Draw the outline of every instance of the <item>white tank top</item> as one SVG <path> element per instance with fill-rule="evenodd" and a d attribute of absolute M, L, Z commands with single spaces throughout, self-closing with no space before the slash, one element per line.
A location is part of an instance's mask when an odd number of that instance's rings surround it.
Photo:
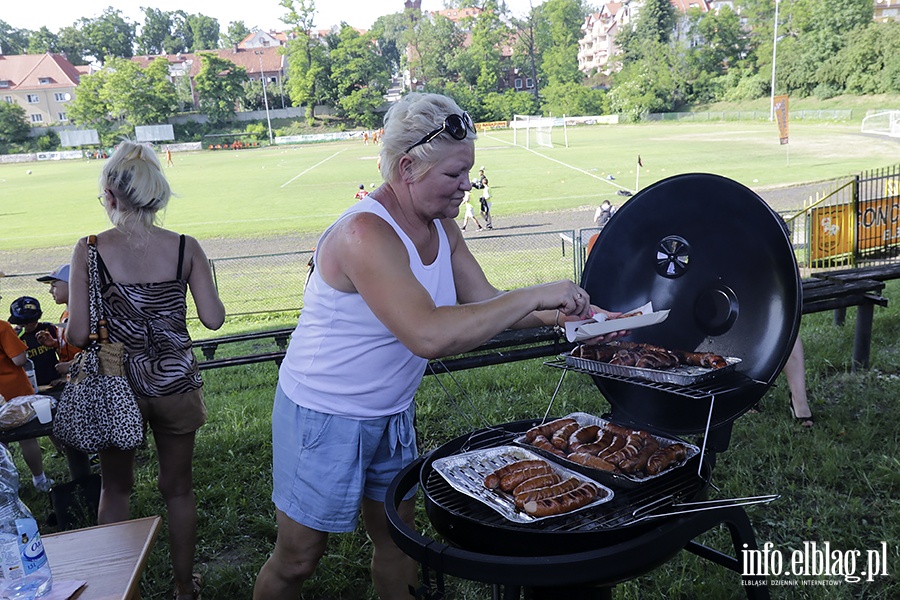
<path fill-rule="evenodd" d="M 427 360 L 413 354 L 379 321 L 358 293 L 347 293 L 334 289 L 323 280 L 318 268 L 314 268 L 304 295 L 304 307 L 279 372 L 279 384 L 286 395 L 298 405 L 324 413 L 363 419 L 377 418 L 396 414 L 407 409 L 424 374 Z M 368 197 L 356 203 L 341 216 L 336 223 L 352 214 L 368 212 L 379 216 L 392 226 L 406 247 L 412 272 L 429 293 L 437 306 L 455 305 L 457 301 L 452 269 L 450 248 L 445 229 L 439 220 L 434 221 L 439 237 L 439 251 L 433 263 L 425 266 L 412 242 L 380 203 Z M 320 238 L 319 245 L 332 229 L 333 225 Z M 318 255 L 314 253 L 314 265 Z"/>

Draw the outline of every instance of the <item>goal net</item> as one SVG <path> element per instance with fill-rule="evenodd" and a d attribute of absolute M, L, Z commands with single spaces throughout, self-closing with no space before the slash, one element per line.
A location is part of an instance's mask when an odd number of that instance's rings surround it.
<path fill-rule="evenodd" d="M 886 135 L 892 137 L 900 137 L 900 110 L 890 110 L 875 113 L 867 116 L 863 119 L 860 132 L 881 135 Z"/>
<path fill-rule="evenodd" d="M 553 142 L 552 135 L 556 119 L 552 117 L 547 117 L 528 115 L 515 115 L 511 123 L 514 133 L 514 144 L 522 146 L 530 149 L 532 144 L 553 149 Z"/>

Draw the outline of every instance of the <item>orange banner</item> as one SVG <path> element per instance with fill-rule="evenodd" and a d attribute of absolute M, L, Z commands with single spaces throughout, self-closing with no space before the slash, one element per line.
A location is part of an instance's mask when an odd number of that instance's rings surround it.
<path fill-rule="evenodd" d="M 814 261 L 850 253 L 852 249 L 852 207 L 849 203 L 840 205 L 815 208 L 810 212 L 811 232 L 811 238 L 810 259 Z"/>
<path fill-rule="evenodd" d="M 782 95 L 780 96 L 775 96 L 773 100 L 774 111 L 779 130 L 780 145 L 788 144 L 788 106 L 789 100 L 787 95 Z"/>

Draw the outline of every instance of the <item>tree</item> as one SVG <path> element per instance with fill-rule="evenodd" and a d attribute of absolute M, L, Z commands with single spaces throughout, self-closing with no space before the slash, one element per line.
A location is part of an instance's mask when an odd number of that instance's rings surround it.
<path fill-rule="evenodd" d="M 96 19 L 81 18 L 80 22 L 82 31 L 87 42 L 87 52 L 100 62 L 105 62 L 107 57 L 123 57 L 127 58 L 133 56 L 136 25 L 126 20 L 118 10 L 109 7 Z"/>
<path fill-rule="evenodd" d="M 92 74 L 81 76 L 72 102 L 69 106 L 68 113 L 70 121 L 82 127 L 93 127 L 99 130 L 111 130 L 110 108 L 103 91 L 108 75 L 107 70 L 101 70 Z"/>
<path fill-rule="evenodd" d="M 406 55 L 402 50 L 406 46 L 404 40 L 408 25 L 408 18 L 402 12 L 382 16 L 377 19 L 369 32 L 377 42 L 383 57 L 387 60 L 392 73 L 399 73 Z"/>
<path fill-rule="evenodd" d="M 0 19 L 0 54 L 7 54 L 12 55 L 25 53 L 28 46 L 29 31 L 25 30 L 16 29 L 4 21 Z"/>
<path fill-rule="evenodd" d="M 248 76 L 244 68 L 210 53 L 200 53 L 201 67 L 199 72 L 194 79 L 195 87 L 200 99 L 200 108 L 210 119 L 214 124 L 221 124 L 229 120 L 233 117 L 237 103 L 243 99 L 244 93 L 243 84 L 248 80 Z"/>
<path fill-rule="evenodd" d="M 586 11 L 580 0 L 549 0 L 536 7 L 537 15 L 536 41 L 542 58 L 539 71 L 545 85 L 580 82 L 583 76 L 578 69 L 577 55 L 581 29 Z"/>
<path fill-rule="evenodd" d="M 541 106 L 541 112 L 546 115 L 569 116 L 597 115 L 605 114 L 606 110 L 605 92 L 592 89 L 577 83 L 570 82 L 568 83 L 554 83 L 544 87 L 542 92 L 543 102 Z"/>
<path fill-rule="evenodd" d="M 237 46 L 250 32 L 243 21 L 235 21 L 230 23 L 226 31 L 220 35 L 220 47 L 225 48 L 232 48 Z"/>
<path fill-rule="evenodd" d="M 42 26 L 39 30 L 34 32 L 29 36 L 27 53 L 30 54 L 59 53 L 59 40 L 58 36 L 50 31 L 46 26 Z"/>
<path fill-rule="evenodd" d="M 616 42 L 622 50 L 620 59 L 623 65 L 633 61 L 638 61 L 648 53 L 655 52 L 657 44 L 665 44 L 669 41 L 676 23 L 675 9 L 669 0 L 646 0 L 639 12 L 633 28 L 626 28 L 620 31 L 616 38 Z"/>
<path fill-rule="evenodd" d="M 498 86 L 501 76 L 500 48 L 509 35 L 508 30 L 501 20 L 496 0 L 487 0 L 484 4 L 484 11 L 472 19 L 471 28 L 471 41 L 465 52 L 467 56 L 476 67 L 476 75 L 473 83 L 478 91 L 483 94 L 498 91 Z"/>
<path fill-rule="evenodd" d="M 162 123 L 170 116 L 174 114 L 177 107 L 177 101 L 174 85 L 168 81 L 168 61 L 163 58 L 156 59 L 144 70 L 136 63 L 127 59 L 111 58 L 107 64 L 108 73 L 101 94 L 106 101 L 112 116 L 127 123 L 131 129 L 136 126 Z"/>
<path fill-rule="evenodd" d="M 315 7 L 315 0 L 281 0 L 280 4 L 287 12 L 281 19 L 286 25 L 290 25 L 295 36 L 287 44 L 285 52 L 288 57 L 288 77 L 287 84 L 290 97 L 295 106 L 306 105 L 306 116 L 311 123 L 315 118 L 315 106 L 325 95 L 329 86 L 327 56 L 324 47 L 311 37 L 314 25 Z"/>
<path fill-rule="evenodd" d="M 217 49 L 220 35 L 220 29 L 218 21 L 215 19 L 199 13 L 188 17 L 188 25 L 193 37 L 192 51 L 197 52 L 203 50 Z"/>
<path fill-rule="evenodd" d="M 88 63 L 86 56 L 89 54 L 88 47 L 88 41 L 81 29 L 77 25 L 77 23 L 71 26 L 62 28 L 58 33 L 59 45 L 59 51 L 74 65 L 84 65 Z"/>
<path fill-rule="evenodd" d="M 0 150 L 6 151 L 9 144 L 26 142 L 29 139 L 31 127 L 26 120 L 26 110 L 17 103 L 0 102 Z"/>
<path fill-rule="evenodd" d="M 155 8 L 143 7 L 144 17 L 144 22 L 141 29 L 141 33 L 136 40 L 139 54 L 150 55 L 157 55 L 165 53 L 165 44 L 171 33 L 172 26 L 170 13 Z"/>
<path fill-rule="evenodd" d="M 339 42 L 330 52 L 331 76 L 337 95 L 339 107 L 352 119 L 368 127 L 374 127 L 379 119 L 375 111 L 383 104 L 388 81 L 388 63 L 380 54 L 374 41 L 370 35 L 361 36 L 355 29 L 345 25 L 338 34 Z"/>

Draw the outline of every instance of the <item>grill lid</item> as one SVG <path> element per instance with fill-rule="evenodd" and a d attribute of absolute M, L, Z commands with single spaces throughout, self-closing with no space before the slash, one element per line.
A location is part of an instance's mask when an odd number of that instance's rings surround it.
<path fill-rule="evenodd" d="M 686 174 L 665 179 L 639 192 L 622 206 L 602 230 L 587 260 L 581 284 L 589 293 L 594 304 L 613 310 L 627 310 L 651 300 L 655 310 L 670 309 L 669 317 L 661 324 L 634 331 L 628 340 L 655 344 L 673 349 L 707 351 L 743 359 L 737 370 L 752 383 L 715 396 L 711 426 L 727 424 L 754 405 L 782 370 L 798 332 L 803 298 L 796 261 L 782 220 L 755 192 L 732 180 L 712 174 Z M 710 398 L 690 398 L 597 376 L 595 380 L 619 420 L 645 424 L 680 434 L 703 432 L 710 415 Z"/>

